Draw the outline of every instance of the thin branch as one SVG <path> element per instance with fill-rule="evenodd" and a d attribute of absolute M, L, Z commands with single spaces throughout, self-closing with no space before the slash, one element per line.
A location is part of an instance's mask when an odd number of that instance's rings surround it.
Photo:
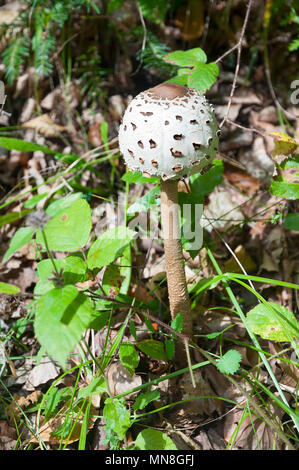
<path fill-rule="evenodd" d="M 253 0 L 249 0 L 248 6 L 246 12 L 246 13 L 239 40 L 236 46 L 237 50 L 238 50 L 237 57 L 237 62 L 235 70 L 233 82 L 230 95 L 226 113 L 219 127 L 221 128 L 225 122 L 228 118 L 229 112 L 236 86 L 237 79 L 239 71 L 240 65 L 241 53 L 242 49 L 242 45 L 246 29 L 248 22 L 250 12 L 253 2 Z"/>

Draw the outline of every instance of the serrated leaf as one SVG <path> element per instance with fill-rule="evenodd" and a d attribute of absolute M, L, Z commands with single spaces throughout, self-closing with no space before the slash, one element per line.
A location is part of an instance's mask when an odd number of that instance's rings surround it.
<path fill-rule="evenodd" d="M 35 333 L 39 342 L 46 350 L 48 354 L 64 368 L 65 368 L 68 356 L 73 350 L 75 346 L 80 340 L 82 334 L 87 327 L 94 311 L 93 304 L 89 297 L 78 291 L 75 286 L 69 285 L 62 288 L 56 288 L 51 290 L 45 294 L 38 300 L 36 308 L 36 315 L 34 325 Z"/>
<path fill-rule="evenodd" d="M 239 368 L 242 357 L 240 353 L 238 351 L 234 350 L 228 350 L 217 362 L 217 368 L 218 368 L 220 372 L 227 374 L 234 374 Z"/>
<path fill-rule="evenodd" d="M 150 429 L 145 429 L 140 432 L 135 440 L 135 444 L 134 449 L 139 450 L 177 450 L 177 448 L 172 440 L 165 434 L 158 430 L 153 429 L 149 428 Z"/>
<path fill-rule="evenodd" d="M 128 228 L 123 226 L 120 226 L 115 228 L 108 230 L 101 235 L 91 246 L 87 256 L 88 264 L 89 269 L 100 268 L 106 266 L 116 260 L 120 256 L 121 256 L 127 246 L 130 244 L 134 237 L 136 232 L 133 231 Z"/>
<path fill-rule="evenodd" d="M 167 62 L 177 65 L 181 67 L 193 67 L 200 63 L 205 63 L 207 59 L 205 52 L 200 48 L 195 48 L 185 51 L 174 51 L 166 55 L 163 59 Z"/>
<path fill-rule="evenodd" d="M 16 231 L 10 242 L 9 248 L 8 249 L 4 255 L 3 260 L 3 262 L 6 262 L 10 257 L 11 256 L 22 247 L 31 241 L 32 238 L 34 233 L 34 229 L 30 227 L 22 227 Z"/>
<path fill-rule="evenodd" d="M 211 87 L 216 81 L 219 73 L 219 69 L 217 64 L 213 63 L 205 64 L 199 63 L 194 69 L 191 73 L 188 78 L 188 86 L 195 89 L 199 91 L 205 91 Z"/>
<path fill-rule="evenodd" d="M 47 223 L 44 229 L 44 233 L 46 238 L 49 249 L 55 251 L 70 252 L 77 251 L 85 246 L 88 242 L 92 226 L 91 217 L 91 213 L 89 205 L 85 199 L 78 199 L 69 207 L 62 211 Z M 36 241 L 43 246 L 45 245 L 41 230 L 37 231 Z"/>
<path fill-rule="evenodd" d="M 258 334 L 263 338 L 280 342 L 283 341 L 290 341 L 291 337 L 299 338 L 299 325 L 293 313 L 286 308 L 273 302 L 267 302 L 267 304 L 262 303 L 257 305 L 247 313 L 247 323 L 248 327 L 253 333 Z"/>
<path fill-rule="evenodd" d="M 104 405 L 103 414 L 106 424 L 105 429 L 109 429 L 118 435 L 119 440 L 123 440 L 124 439 L 126 432 L 131 425 L 130 412 L 126 407 L 122 400 L 116 399 L 107 398 Z"/>
<path fill-rule="evenodd" d="M 20 293 L 20 289 L 16 286 L 4 282 L 0 282 L 0 293 L 9 294 L 11 295 Z"/>
<path fill-rule="evenodd" d="M 272 150 L 272 155 L 273 157 L 279 155 L 287 155 L 291 154 L 295 152 L 298 146 L 298 144 L 295 139 L 292 138 L 286 134 L 281 132 L 271 132 L 268 134 L 274 137 L 274 142 L 275 146 L 273 152 Z"/>
<path fill-rule="evenodd" d="M 136 346 L 144 353 L 155 359 L 160 360 L 166 360 L 167 358 L 166 354 L 165 353 L 164 346 L 162 342 L 156 340 L 148 339 L 149 340 L 139 341 L 141 342 L 136 342 Z"/>

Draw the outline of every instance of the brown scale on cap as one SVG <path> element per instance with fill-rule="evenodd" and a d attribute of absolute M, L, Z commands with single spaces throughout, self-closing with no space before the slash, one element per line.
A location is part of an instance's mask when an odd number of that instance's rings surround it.
<path fill-rule="evenodd" d="M 179 85 L 175 83 L 163 83 L 150 89 L 149 92 L 154 98 L 161 99 L 167 99 L 171 100 L 176 98 L 185 96 L 188 92 L 188 88 L 184 86 Z"/>

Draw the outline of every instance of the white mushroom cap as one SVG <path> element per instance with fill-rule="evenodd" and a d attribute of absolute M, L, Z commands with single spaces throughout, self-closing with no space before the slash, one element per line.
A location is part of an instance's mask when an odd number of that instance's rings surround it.
<path fill-rule="evenodd" d="M 198 172 L 203 173 L 209 169 L 218 148 L 218 125 L 212 107 L 201 93 L 193 89 L 172 83 L 164 83 L 141 93 L 134 98 L 129 105 L 123 117 L 123 121 L 119 130 L 119 146 L 128 167 L 132 171 L 140 171 L 146 176 L 154 175 L 160 177 L 164 180 L 172 178 L 178 178 Z"/>

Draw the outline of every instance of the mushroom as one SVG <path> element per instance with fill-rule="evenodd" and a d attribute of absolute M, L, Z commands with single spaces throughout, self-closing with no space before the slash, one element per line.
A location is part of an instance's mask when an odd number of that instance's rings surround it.
<path fill-rule="evenodd" d="M 128 167 L 132 171 L 141 171 L 145 176 L 154 175 L 161 178 L 161 218 L 165 255 L 165 261 L 171 317 L 175 318 L 178 313 L 182 313 L 183 321 L 182 333 L 192 339 L 193 331 L 191 309 L 187 287 L 180 231 L 178 197 L 178 179 L 198 172 L 203 173 L 210 167 L 218 147 L 218 126 L 212 107 L 201 93 L 193 89 L 173 83 L 163 83 L 137 95 L 130 103 L 124 115 L 119 131 L 119 146 Z"/>

